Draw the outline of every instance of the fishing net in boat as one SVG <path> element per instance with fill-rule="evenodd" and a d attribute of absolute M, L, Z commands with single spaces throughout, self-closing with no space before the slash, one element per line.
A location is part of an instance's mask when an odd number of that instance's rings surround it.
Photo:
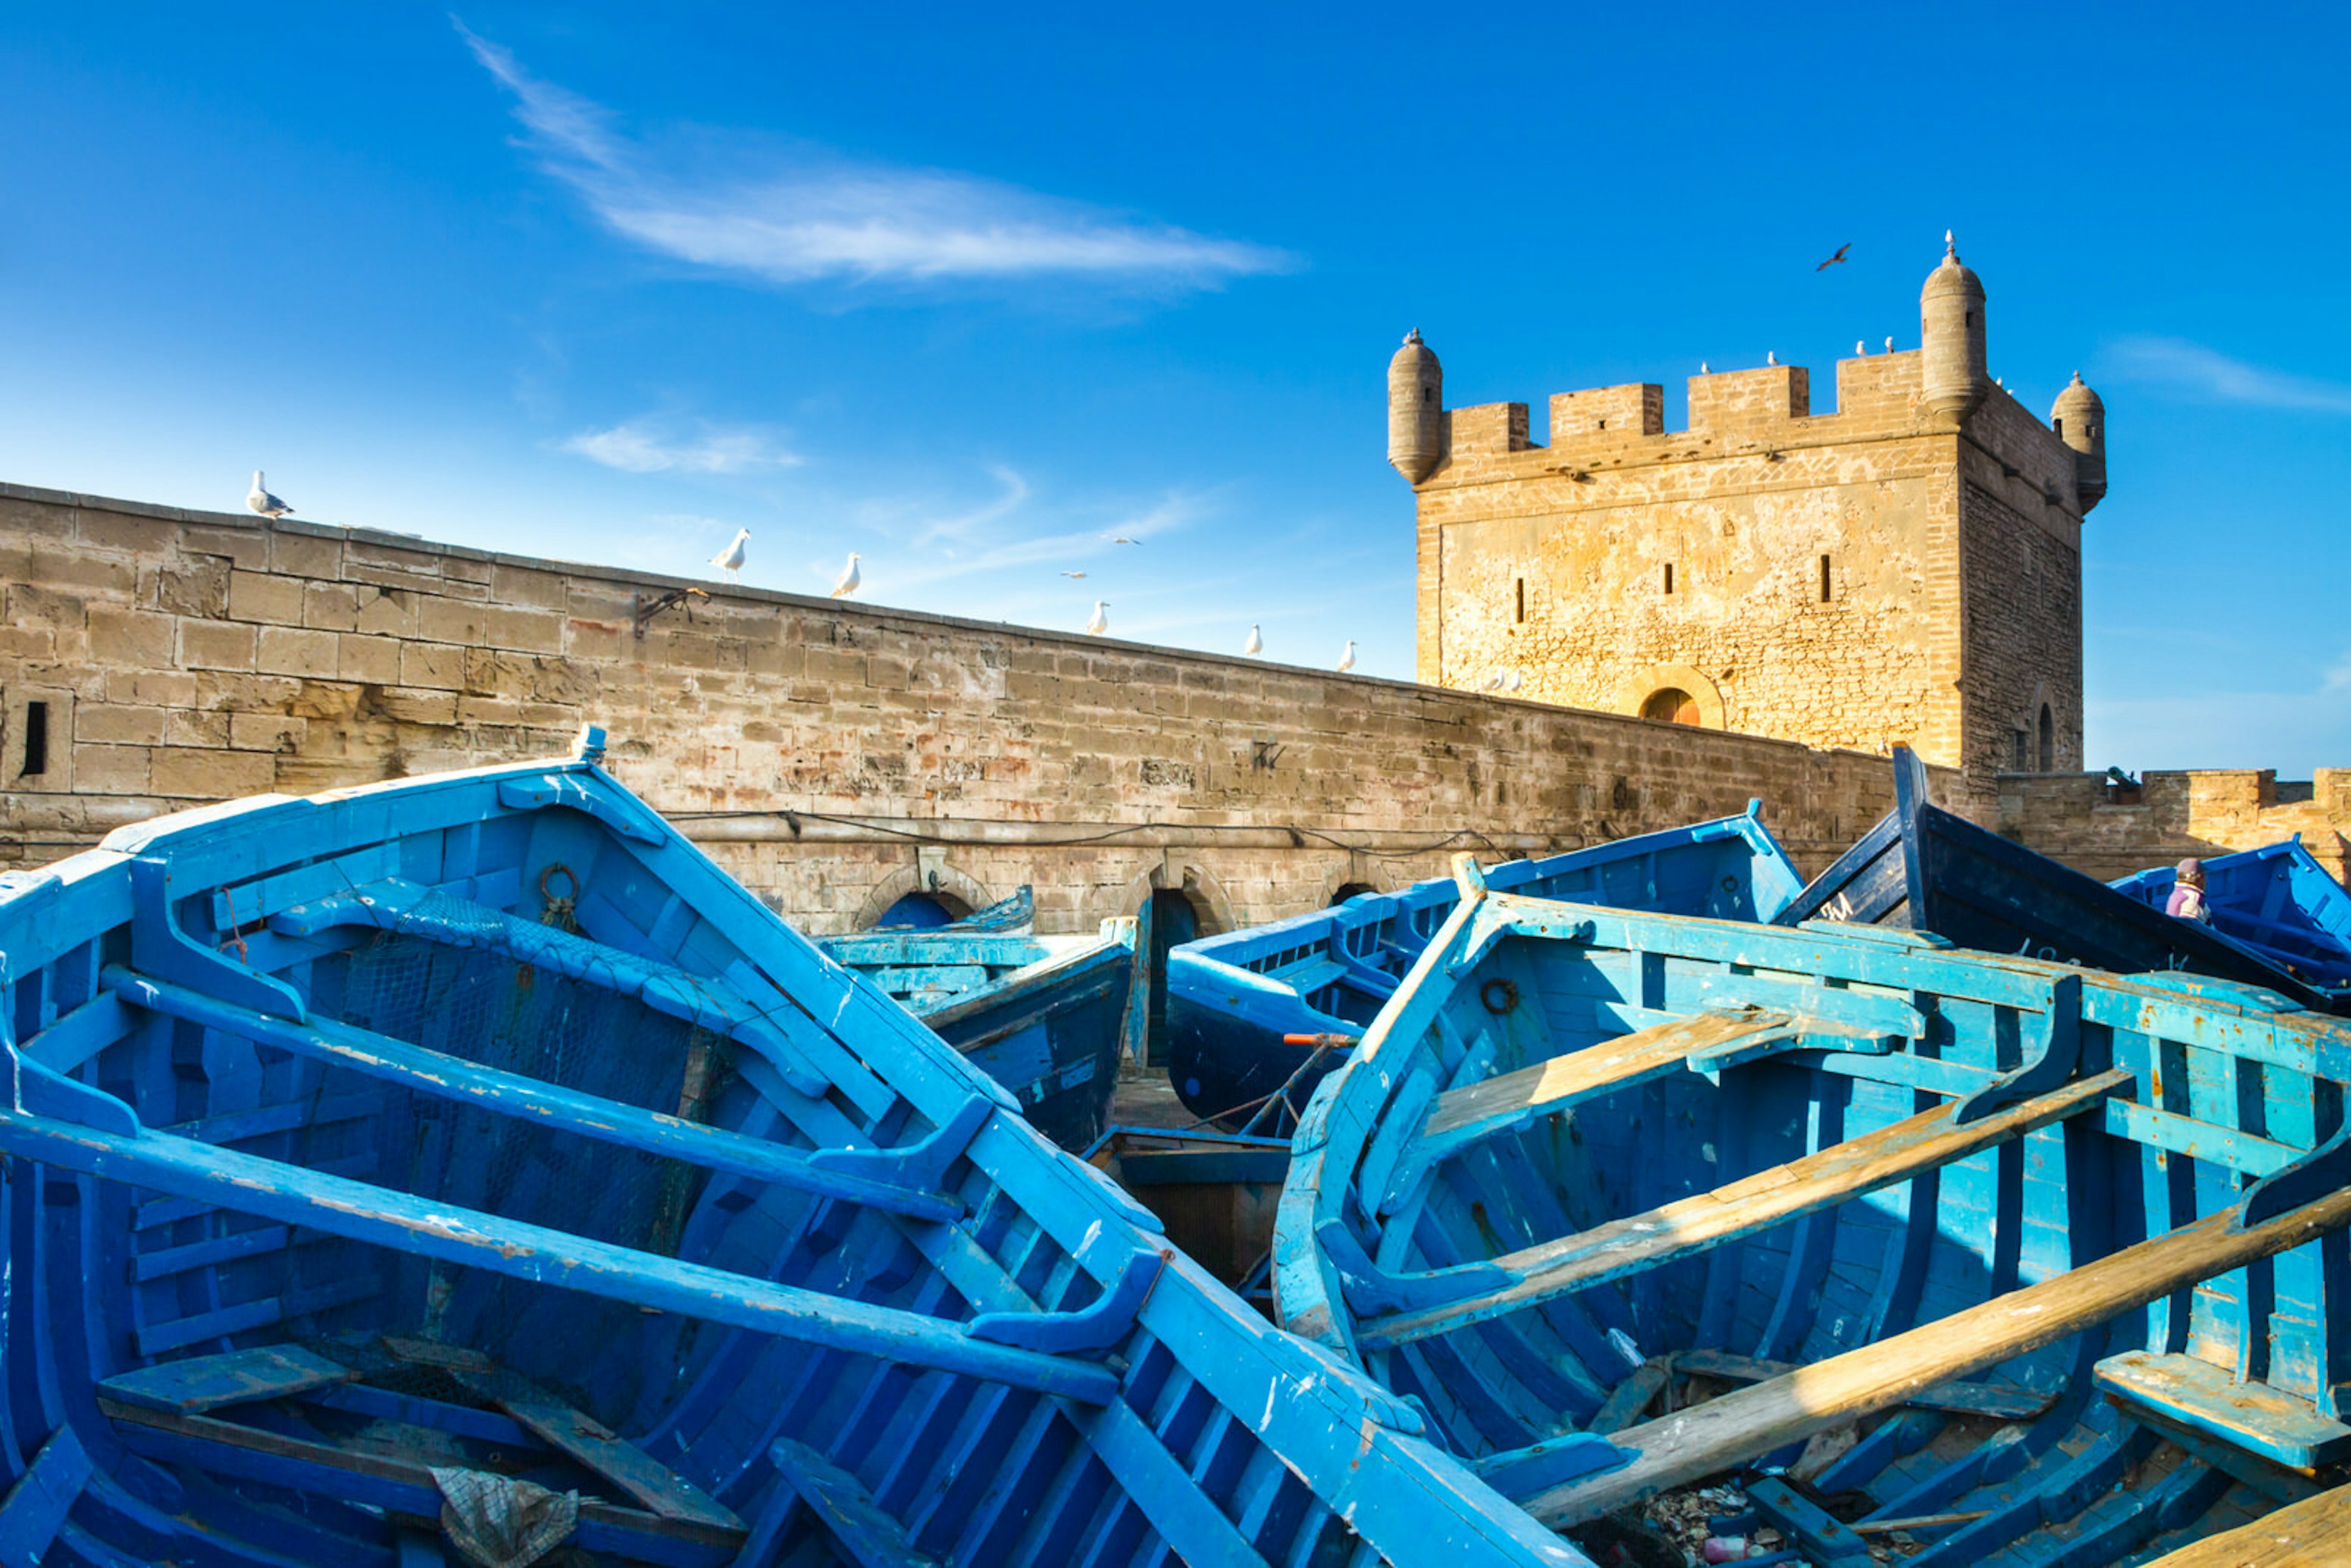
<path fill-rule="evenodd" d="M 725 1069 L 721 1042 L 713 1033 L 653 1010 L 609 987 L 519 961 L 493 946 L 507 918 L 465 901 L 434 895 L 410 912 L 434 933 L 375 932 L 349 953 L 336 997 L 330 981 L 317 998 L 346 1022 L 490 1068 L 653 1112 L 699 1120 Z M 376 1168 L 362 1178 L 415 1195 L 643 1251 L 672 1255 L 706 1174 L 693 1166 L 545 1126 L 524 1118 L 328 1068 L 322 1096 L 365 1092 L 381 1100 Z M 637 1308 L 538 1286 L 491 1271 L 406 1256 L 393 1260 L 396 1298 L 420 1337 L 464 1344 L 560 1387 L 590 1343 L 633 1343 L 642 1331 Z"/>

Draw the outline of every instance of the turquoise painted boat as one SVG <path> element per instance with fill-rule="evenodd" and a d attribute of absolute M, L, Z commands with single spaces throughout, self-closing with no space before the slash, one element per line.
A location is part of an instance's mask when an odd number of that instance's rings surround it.
<path fill-rule="evenodd" d="M 1029 1124 L 1014 1097 L 870 983 L 828 960 L 603 771 L 593 730 L 574 759 L 400 781 L 302 800 L 268 797 L 156 820 L 42 872 L 0 876 L 0 1563 L 402 1568 L 531 1559 L 751 1568 L 851 1564 L 1585 1564 L 1425 1437 L 1421 1413 L 1324 1354 L 1279 1333 L 1169 1245 L 1151 1214 Z"/>
<path fill-rule="evenodd" d="M 1403 976 L 1454 908 L 1458 895 L 1450 877 L 1426 880 L 1397 892 L 1362 894 L 1333 907 L 1186 944 L 1170 953 L 1166 977 L 1170 1079 L 1193 1113 L 1259 1133 L 1285 1134 L 1313 1090 L 1395 991 Z M 1804 881 L 1761 822 L 1760 800 L 1743 814 L 1600 844 L 1550 857 L 1498 863 L 1485 873 L 1490 885 L 1524 895 L 1729 919 L 1770 920 L 1800 894 Z"/>
<path fill-rule="evenodd" d="M 2350 1026 L 2256 988 L 2172 972 L 2128 977 L 1956 948 L 1928 934 L 1817 922 L 1789 929 L 1584 906 L 1490 892 L 1465 862 L 1463 897 L 1346 1064 L 1319 1090 L 1298 1131 L 1277 1223 L 1276 1284 L 1281 1321 L 1426 1409 L 1438 1436 L 1538 1521 L 1572 1531 L 1687 1482 L 1738 1478 L 1750 1505 L 1719 1523 L 1729 1532 L 1769 1523 L 1807 1563 L 1862 1564 L 1896 1530 L 1913 1565 L 2133 1564 L 2340 1484 L 2351 1458 Z"/>

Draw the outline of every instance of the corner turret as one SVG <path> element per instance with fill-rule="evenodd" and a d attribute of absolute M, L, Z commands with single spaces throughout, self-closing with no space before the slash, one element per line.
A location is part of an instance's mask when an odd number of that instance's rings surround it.
<path fill-rule="evenodd" d="M 2083 382 L 2077 370 L 2069 384 L 2059 392 L 2053 405 L 2050 417 L 2053 432 L 2074 452 L 2081 508 L 2085 515 L 2101 501 L 2107 489 L 2105 435 L 2105 408 L 2098 395 Z"/>
<path fill-rule="evenodd" d="M 1388 373 L 1388 461 L 1409 482 L 1416 486 L 1429 476 L 1443 457 L 1442 374 L 1438 360 L 1416 329 L 1409 332 L 1390 363 Z"/>
<path fill-rule="evenodd" d="M 1938 422 L 1955 427 L 1980 405 L 1989 388 L 1985 325 L 1985 293 L 1976 275 L 1959 261 L 1951 235 L 1947 231 L 1947 254 L 1922 287 L 1922 409 Z"/>

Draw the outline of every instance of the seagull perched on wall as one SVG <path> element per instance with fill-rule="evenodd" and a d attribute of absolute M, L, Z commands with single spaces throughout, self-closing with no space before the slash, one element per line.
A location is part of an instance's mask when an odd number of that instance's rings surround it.
<path fill-rule="evenodd" d="M 862 581 L 859 553 L 853 551 L 849 554 L 846 565 L 831 591 L 831 597 L 840 598 L 848 596 L 858 589 Z"/>
<path fill-rule="evenodd" d="M 1245 656 L 1256 656 L 1262 653 L 1263 643 L 1259 624 L 1252 623 L 1243 652 Z"/>
<path fill-rule="evenodd" d="M 1506 680 L 1504 674 L 1498 670 L 1489 675 L 1482 689 L 1489 692 L 1498 692 L 1505 689 Z"/>
<path fill-rule="evenodd" d="M 1354 667 L 1356 661 L 1356 643 L 1351 639 L 1346 642 L 1344 649 L 1336 667 L 1337 673 L 1347 673 Z"/>
<path fill-rule="evenodd" d="M 1508 690 L 1514 692 L 1520 691 L 1523 685 L 1523 678 L 1520 672 L 1514 670 L 1510 672 L 1508 683 Z"/>
<path fill-rule="evenodd" d="M 252 486 L 246 502 L 251 510 L 266 517 L 275 518 L 292 514 L 293 509 L 277 497 L 267 491 L 263 472 L 256 470 L 253 476 Z"/>
<path fill-rule="evenodd" d="M 747 556 L 746 545 L 750 533 L 747 528 L 738 528 L 732 541 L 722 550 L 710 559 L 709 564 L 719 569 L 729 582 L 737 580 Z"/>
<path fill-rule="evenodd" d="M 1096 600 L 1092 615 L 1085 627 L 1085 632 L 1091 635 L 1100 636 L 1107 632 L 1108 623 L 1106 612 L 1106 601 Z"/>
<path fill-rule="evenodd" d="M 1851 246 L 1851 241 L 1838 246 L 1834 254 L 1816 267 L 1816 272 L 1826 270 L 1830 266 L 1844 263 Z"/>
<path fill-rule="evenodd" d="M 1767 366 L 1777 366 L 1775 351 L 1767 350 Z"/>
<path fill-rule="evenodd" d="M 1857 340 L 1855 347 L 1856 357 L 1865 357 L 1867 352 L 1865 340 Z"/>

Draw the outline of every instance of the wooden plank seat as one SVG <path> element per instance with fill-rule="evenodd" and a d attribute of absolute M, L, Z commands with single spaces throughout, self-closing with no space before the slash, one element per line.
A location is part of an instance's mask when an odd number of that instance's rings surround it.
<path fill-rule="evenodd" d="M 325 1408 L 347 1407 L 346 1387 L 364 1394 L 367 1379 L 391 1367 L 422 1362 L 443 1367 L 465 1390 L 511 1416 L 511 1427 L 413 1393 L 397 1396 L 400 1419 L 442 1431 L 470 1458 L 465 1468 L 519 1475 L 567 1458 L 587 1474 L 579 1512 L 579 1544 L 651 1562 L 701 1568 L 731 1561 L 747 1537 L 743 1520 L 632 1445 L 520 1376 L 465 1348 L 388 1339 L 381 1345 L 349 1344 L 352 1365 L 318 1347 L 268 1346 L 153 1365 L 106 1379 L 98 1387 L 98 1403 L 126 1448 L 140 1454 L 217 1473 L 296 1487 L 322 1488 L 345 1499 L 427 1519 L 440 1511 L 432 1468 L 452 1463 L 444 1448 L 427 1454 L 387 1453 L 381 1443 L 311 1427 L 308 1437 L 237 1419 L 237 1408 L 317 1397 Z M 599 1480 L 616 1497 L 595 1496 Z M 355 1418 L 376 1413 L 363 1403 Z"/>
<path fill-rule="evenodd" d="M 2259 1381 L 2240 1380 L 2230 1371 L 2189 1355 L 2135 1351 L 2106 1357 L 2095 1366 L 2095 1384 L 2129 1414 L 2147 1409 L 2286 1466 L 2307 1471 L 2351 1457 L 2351 1427 L 2320 1411 L 2314 1404 Z"/>
<path fill-rule="evenodd" d="M 936 1559 L 915 1549 L 899 1521 L 879 1507 L 856 1478 L 835 1466 L 820 1453 L 786 1437 L 770 1444 L 769 1456 L 792 1490 L 823 1523 L 831 1537 L 858 1568 L 928 1568 Z"/>
<path fill-rule="evenodd" d="M 1357 1343 L 1366 1351 L 1392 1348 L 1482 1322 L 1747 1237 L 1956 1162 L 2085 1110 L 2130 1087 L 2133 1074 L 2116 1069 L 2071 1082 L 1973 1122 L 1958 1121 L 1962 1102 L 1946 1103 L 1846 1142 L 1697 1195 L 1498 1258 L 1482 1266 L 1509 1270 L 1515 1281 L 1470 1299 L 1366 1320 L 1357 1326 Z"/>
<path fill-rule="evenodd" d="M 2351 1549 L 2351 1485 L 2335 1489 L 2280 1509 L 2243 1526 L 2210 1536 L 2157 1559 L 2147 1568 L 2339 1568 Z"/>
<path fill-rule="evenodd" d="M 1917 1389 L 1970 1375 L 2079 1333 L 2205 1280 L 2284 1251 L 2351 1223 L 2351 1188 L 2339 1188 L 2268 1219 L 2245 1225 L 2246 1202 L 2045 1281 L 1687 1410 L 1625 1429 L 1614 1439 L 1635 1457 L 1621 1468 L 1540 1493 L 1526 1505 L 1536 1518 L 1556 1527 L 1612 1511 L 1677 1485 L 1744 1464 L 1795 1441 L 1904 1403 Z"/>

